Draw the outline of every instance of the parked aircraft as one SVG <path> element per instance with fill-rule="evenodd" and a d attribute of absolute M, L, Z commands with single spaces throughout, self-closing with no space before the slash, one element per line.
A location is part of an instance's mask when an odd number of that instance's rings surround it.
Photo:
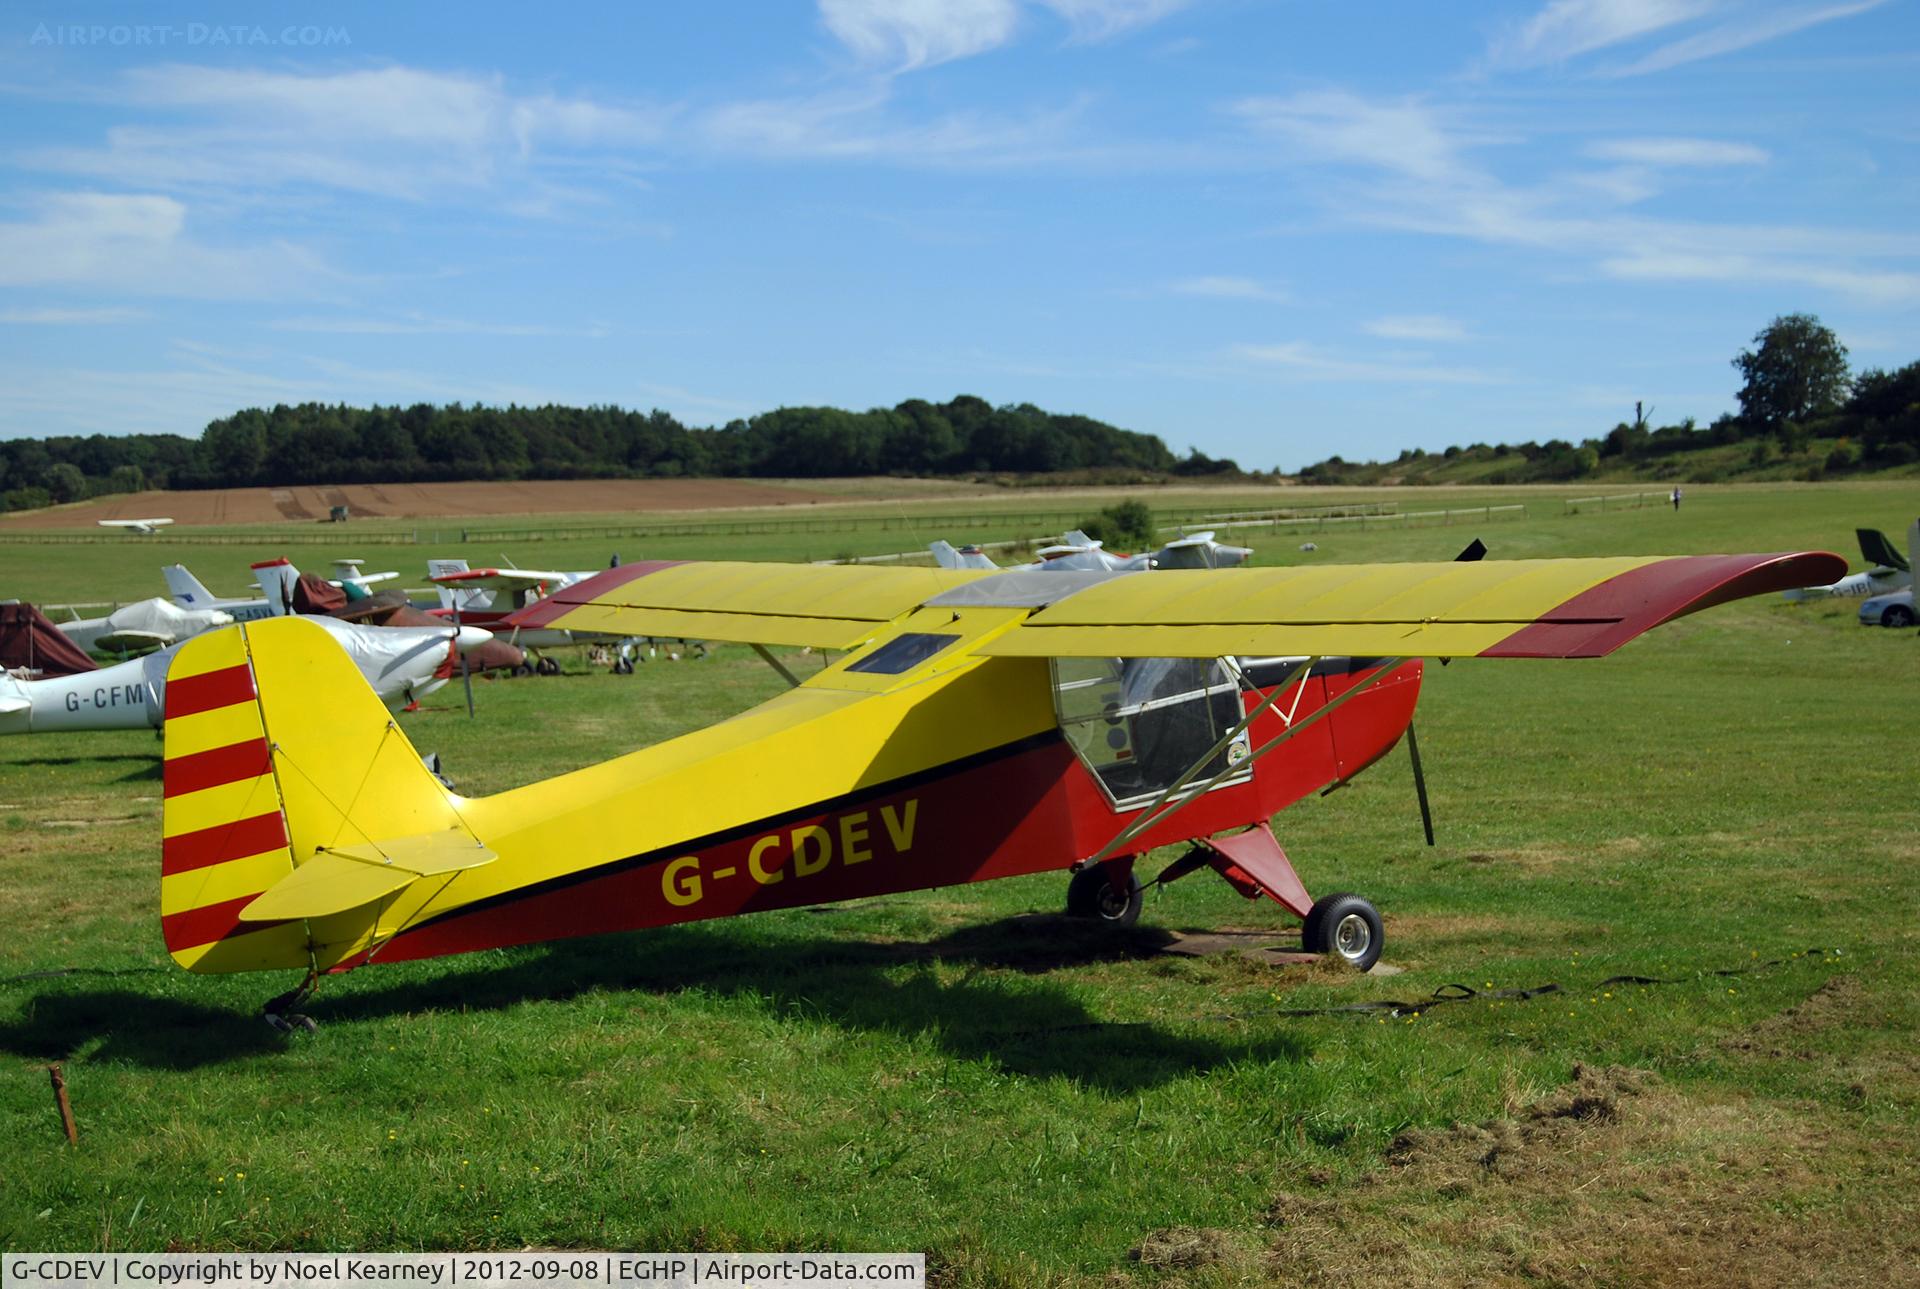
<path fill-rule="evenodd" d="M 1103 542 L 1092 538 L 1081 530 L 1069 530 L 1061 543 L 1039 549 L 1037 561 L 1014 569 L 1065 571 L 1135 571 L 1157 568 L 1226 568 L 1238 566 L 1252 554 L 1250 549 L 1216 542 L 1212 531 L 1201 532 L 1171 541 L 1155 552 L 1128 556 L 1105 551 Z M 997 569 L 997 565 L 977 545 L 957 549 L 942 539 L 929 544 L 938 565 L 946 569 Z"/>
<path fill-rule="evenodd" d="M 1913 586 L 1913 566 L 1911 560 L 1899 552 L 1885 533 L 1877 529 L 1856 529 L 1856 538 L 1869 567 L 1861 572 L 1850 574 L 1826 585 L 1790 589 L 1783 593 L 1785 599 L 1798 601 L 1828 596 L 1880 596 Z"/>
<path fill-rule="evenodd" d="M 0 672 L 0 735 L 85 730 L 159 728 L 166 709 L 169 668 L 187 641 L 135 659 L 71 676 L 22 681 Z M 459 653 L 492 643 L 492 635 L 479 629 L 362 627 L 325 618 L 306 618 L 329 638 L 325 648 L 339 659 L 343 677 L 362 693 L 369 689 L 387 707 L 413 703 L 444 686 L 453 675 Z M 334 696 L 316 689 L 307 695 L 319 711 L 327 710 Z M 195 699 L 176 700 L 176 710 L 185 710 Z"/>
<path fill-rule="evenodd" d="M 1141 911 L 1135 859 L 1157 846 L 1194 843 L 1156 882 L 1210 867 L 1248 898 L 1269 897 L 1303 920 L 1304 944 L 1363 969 L 1379 958 L 1384 929 L 1372 904 L 1352 893 L 1311 899 L 1267 822 L 1291 802 L 1346 781 L 1388 752 L 1410 723 L 1426 659 L 1600 657 L 1669 619 L 1733 599 L 1838 576 L 1838 556 L 1812 553 L 1166 571 L 1151 575 L 648 561 L 618 566 L 515 614 L 515 626 L 702 638 L 846 651 L 836 662 L 759 707 L 699 732 L 484 799 L 447 792 L 307 619 L 240 624 L 185 644 L 174 658 L 167 706 L 161 914 L 169 954 L 194 972 L 300 968 L 302 985 L 267 1005 L 268 1019 L 286 1027 L 321 974 L 364 965 L 1068 869 L 1069 910 L 1123 924 Z"/>
<path fill-rule="evenodd" d="M 438 588 L 441 606 L 437 614 L 492 629 L 503 639 L 536 655 L 534 670 L 549 676 L 562 670 L 557 661 L 540 655 L 545 650 L 583 646 L 605 646 L 615 651 L 614 672 L 625 675 L 633 670 L 633 660 L 642 646 L 651 654 L 661 642 L 612 634 L 527 627 L 509 622 L 515 614 L 567 587 L 596 576 L 599 570 L 568 572 L 506 568 L 471 569 L 464 559 L 429 559 L 429 578 Z M 674 637 L 672 643 L 705 657 L 707 650 L 705 643 Z"/>
<path fill-rule="evenodd" d="M 221 609 L 182 609 L 166 599 L 157 597 L 118 607 L 108 615 L 82 619 L 75 613 L 71 620 L 54 624 L 83 650 L 127 653 L 155 649 L 178 643 L 204 631 L 231 624 L 236 618 Z"/>
<path fill-rule="evenodd" d="M 162 573 L 174 603 L 183 607 L 199 609 L 214 608 L 228 612 L 237 621 L 250 621 L 277 615 L 289 611 L 291 586 L 298 578 L 298 572 L 285 558 L 253 565 L 255 589 L 267 589 L 260 579 L 262 569 L 275 570 L 271 576 L 277 600 L 266 598 L 226 598 L 214 594 L 180 563 L 164 566 Z M 363 576 L 359 570 L 364 561 L 356 559 L 336 559 L 331 562 L 334 575 L 329 582 L 348 590 L 349 596 L 369 594 L 368 587 L 399 577 L 395 570 Z M 284 567 L 292 572 L 291 579 L 283 578 L 278 571 Z"/>

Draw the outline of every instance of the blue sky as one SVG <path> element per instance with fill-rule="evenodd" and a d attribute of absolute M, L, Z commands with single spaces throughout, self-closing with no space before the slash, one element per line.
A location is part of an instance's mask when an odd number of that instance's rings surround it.
<path fill-rule="evenodd" d="M 622 403 L 709 425 L 787 403 L 864 407 L 965 393 L 1085 413 L 1260 468 L 1469 442 L 1591 437 L 1648 402 L 1658 423 L 1733 409 L 1733 355 L 1775 314 L 1813 311 L 1842 335 L 1858 368 L 1920 359 L 1920 23 L 1911 0 L 1562 0 L 1478 4 L 1223 0 L 798 0 L 781 4 L 567 6 L 555 17 L 504 5 L 14 5 L 0 22 L 0 435 L 148 431 L 189 434 L 239 406 L 301 401 Z"/>

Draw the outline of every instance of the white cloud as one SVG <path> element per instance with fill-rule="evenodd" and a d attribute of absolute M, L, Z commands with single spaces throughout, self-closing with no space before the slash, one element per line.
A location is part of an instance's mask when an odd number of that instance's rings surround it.
<path fill-rule="evenodd" d="M 735 102 L 702 114 L 692 122 L 692 141 L 709 149 L 783 159 L 808 158 L 864 160 L 883 159 L 919 165 L 980 164 L 1027 164 L 1082 155 L 1084 150 L 1070 142 L 1070 129 L 1086 108 L 1084 100 L 1026 117 L 998 117 L 980 113 L 952 113 L 921 123 L 902 125 L 891 120 L 884 111 L 889 96 L 883 88 L 860 93 Z"/>
<path fill-rule="evenodd" d="M 1586 260 L 1605 275 L 1676 281 L 1737 276 L 1718 266 L 1735 262 L 1755 281 L 1795 282 L 1882 304 L 1910 298 L 1910 275 L 1874 262 L 1920 256 L 1920 237 L 1807 227 L 1686 222 L 1631 214 L 1626 208 L 1656 195 L 1654 166 L 1553 174 L 1530 183 L 1507 182 L 1472 155 L 1477 140 L 1449 126 L 1442 111 L 1404 99 L 1377 103 L 1337 90 L 1283 100 L 1245 100 L 1229 109 L 1300 154 L 1346 168 L 1360 177 L 1356 184 L 1321 185 L 1341 222 L 1537 249 Z M 1735 161 L 1733 154 L 1703 150 L 1698 140 L 1671 150 L 1669 161 Z"/>
<path fill-rule="evenodd" d="M 0 324 L 57 326 L 64 325 L 102 325 L 138 321 L 148 316 L 144 311 L 125 307 L 101 308 L 19 308 L 0 310 Z"/>
<path fill-rule="evenodd" d="M 1706 139 L 1677 137 L 1644 137 L 1600 141 L 1588 146 L 1584 154 L 1596 159 L 1662 167 L 1715 167 L 1764 165 L 1771 159 L 1766 151 L 1753 145 Z"/>
<path fill-rule="evenodd" d="M 1373 320 L 1362 325 L 1364 332 L 1383 338 L 1427 342 L 1456 342 L 1470 339 L 1467 330 L 1459 320 L 1439 315 L 1395 315 Z"/>
<path fill-rule="evenodd" d="M 820 0 L 820 14 L 827 28 L 858 57 L 871 64 L 884 64 L 895 70 L 911 70 L 971 56 L 1002 45 L 1012 38 L 1020 14 L 1016 0 Z"/>
<path fill-rule="evenodd" d="M 129 293 L 214 298 L 249 298 L 312 294 L 321 282 L 334 276 L 312 252 L 286 242 L 216 248 L 193 239 L 187 228 L 188 207 L 173 198 L 159 195 L 72 192 L 47 195 L 35 202 L 35 217 L 23 222 L 0 223 L 0 286 L 89 286 Z"/>
<path fill-rule="evenodd" d="M 143 124 L 109 128 L 103 145 L 46 147 L 20 154 L 26 165 L 147 187 L 177 190 L 213 187 L 251 195 L 272 187 L 315 186 L 419 202 L 508 188 L 525 209 L 579 200 L 586 190 L 549 179 L 549 168 L 563 169 L 583 154 L 598 158 L 661 141 L 674 115 L 670 109 L 626 107 L 576 98 L 510 93 L 498 79 L 396 67 L 351 71 L 307 73 L 180 65 L 130 69 L 108 94 L 109 100 L 142 111 Z"/>
<path fill-rule="evenodd" d="M 1187 6 L 1192 0 L 1039 0 L 1069 23 L 1076 39 L 1091 41 L 1103 40 L 1135 28 L 1152 24 Z"/>
<path fill-rule="evenodd" d="M 1886 0 L 1863 0 L 1859 2 L 1819 8 L 1790 8 L 1753 16 L 1745 15 L 1665 45 L 1632 64 L 1608 70 L 1608 75 L 1629 76 L 1651 73 L 1736 51 L 1830 21 L 1857 15 L 1880 6 Z"/>
<path fill-rule="evenodd" d="M 454 334 L 511 336 L 563 336 L 598 338 L 606 336 L 606 328 L 566 328 L 535 324 L 484 323 L 465 319 L 445 318 L 412 312 L 393 317 L 341 316 L 297 316 L 270 321 L 267 326 L 275 330 L 325 334 L 399 335 Z"/>
<path fill-rule="evenodd" d="M 1498 378 L 1475 369 L 1438 366 L 1391 357 L 1384 359 L 1346 358 L 1307 343 L 1298 341 L 1269 344 L 1238 344 L 1229 351 L 1237 359 L 1275 369 L 1305 380 L 1440 384 L 1496 384 Z"/>
<path fill-rule="evenodd" d="M 1714 6 L 1713 0 L 1553 0 L 1526 22 L 1497 38 L 1489 54 L 1494 63 L 1512 66 L 1534 66 L 1562 62 L 1590 52 L 1650 34 L 1709 12 Z"/>
<path fill-rule="evenodd" d="M 1374 103 L 1342 90 L 1304 92 L 1285 97 L 1249 97 L 1232 104 L 1231 110 L 1257 128 L 1283 140 L 1296 152 L 1307 157 L 1363 163 L 1420 178 L 1437 178 L 1454 172 L 1459 166 L 1458 147 L 1434 110 L 1413 99 Z"/>
<path fill-rule="evenodd" d="M 1909 305 L 1920 302 L 1920 274 L 1873 271 L 1780 258 L 1770 258 L 1736 251 L 1722 252 L 1700 249 L 1667 251 L 1654 250 L 1605 260 L 1600 267 L 1611 276 L 1632 280 L 1715 281 L 1742 283 L 1773 283 L 1822 289 L 1883 305 Z"/>
<path fill-rule="evenodd" d="M 1266 285 L 1250 278 L 1230 276 L 1201 276 L 1174 281 L 1169 288 L 1176 294 L 1214 298 L 1285 302 L 1290 298 L 1284 290 Z"/>
<path fill-rule="evenodd" d="M 862 62 L 890 73 L 910 71 L 981 54 L 1011 43 L 1022 24 L 1021 0 L 817 0 L 821 18 L 828 30 Z M 1037 0 L 1038 4 L 1066 22 L 1074 41 L 1098 42 L 1156 22 L 1187 6 L 1192 0 Z"/>

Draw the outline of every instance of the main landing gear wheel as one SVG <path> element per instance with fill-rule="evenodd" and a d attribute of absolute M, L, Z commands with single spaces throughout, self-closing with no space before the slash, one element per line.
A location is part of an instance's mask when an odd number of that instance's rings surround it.
<path fill-rule="evenodd" d="M 561 666 L 557 660 L 546 657 L 540 657 L 535 666 L 536 673 L 542 676 L 558 675 L 561 671 Z"/>
<path fill-rule="evenodd" d="M 1324 954 L 1345 962 L 1360 971 L 1369 970 L 1378 960 L 1384 945 L 1384 931 L 1380 917 L 1370 902 L 1355 894 L 1339 893 L 1323 897 L 1312 906 L 1303 926 L 1303 944 L 1306 952 Z"/>
<path fill-rule="evenodd" d="M 611 673 L 615 675 L 631 675 L 634 670 L 634 664 L 629 658 L 621 657 L 612 664 Z"/>
<path fill-rule="evenodd" d="M 1116 888 L 1101 865 L 1095 864 L 1076 872 L 1070 880 L 1067 898 L 1067 912 L 1069 916 L 1098 920 L 1107 925 L 1122 928 L 1132 927 L 1137 921 L 1144 903 L 1144 888 L 1137 877 L 1129 875 L 1129 889 L 1124 893 Z"/>

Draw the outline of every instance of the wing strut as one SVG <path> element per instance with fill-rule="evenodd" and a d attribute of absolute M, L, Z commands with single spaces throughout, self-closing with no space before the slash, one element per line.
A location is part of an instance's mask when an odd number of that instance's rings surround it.
<path fill-rule="evenodd" d="M 755 642 L 750 645 L 761 658 L 794 688 L 798 688 L 802 683 L 788 667 L 787 667 L 762 644 Z"/>
<path fill-rule="evenodd" d="M 1241 771 L 1243 763 L 1230 763 L 1192 792 L 1182 792 L 1208 762 L 1251 725 L 1255 718 L 1275 703 L 1286 685 L 1275 685 L 1274 690 L 1098 852 L 1074 867 L 1078 871 L 1106 860 L 1129 841 L 1166 819 L 1187 803 L 1204 795 L 1229 775 Z M 1300 721 L 1293 721 L 1289 713 L 1286 730 L 1251 752 L 1247 763 L 1254 762 L 1363 692 L 1367 692 L 1402 663 L 1406 658 L 1384 659 L 1370 678 L 1357 683 Z M 1303 687 L 1321 656 L 1310 657 L 1297 682 Z"/>

